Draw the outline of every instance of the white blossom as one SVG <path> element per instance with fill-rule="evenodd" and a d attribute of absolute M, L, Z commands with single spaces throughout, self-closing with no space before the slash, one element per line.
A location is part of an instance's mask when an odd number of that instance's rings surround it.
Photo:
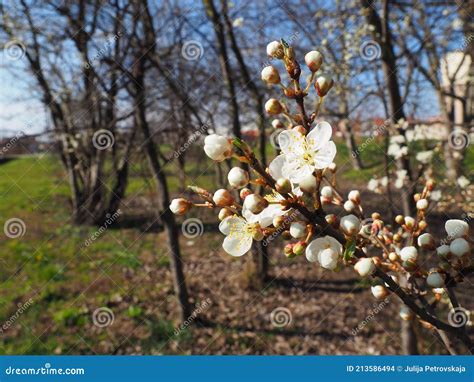
<path fill-rule="evenodd" d="M 331 141 L 332 129 L 328 122 L 319 122 L 306 137 L 297 131 L 293 130 L 284 130 L 278 137 L 281 150 L 283 154 L 276 157 L 270 165 L 270 172 L 274 178 L 278 178 L 282 177 L 287 178 L 294 183 L 298 183 L 310 175 L 317 169 L 322 169 L 328 166 L 333 160 L 336 154 L 336 147 L 333 141 Z M 274 174 L 282 176 L 274 176 Z"/>
<path fill-rule="evenodd" d="M 326 269 L 334 270 L 337 266 L 342 254 L 343 248 L 342 246 L 337 240 L 330 236 L 324 236 L 316 239 L 311 242 L 306 249 L 306 257 L 308 261 L 313 262 L 318 261 L 321 266 Z"/>

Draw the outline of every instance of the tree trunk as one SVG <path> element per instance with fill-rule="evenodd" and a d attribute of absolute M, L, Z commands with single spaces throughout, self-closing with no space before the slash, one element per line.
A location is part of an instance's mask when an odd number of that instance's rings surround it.
<path fill-rule="evenodd" d="M 143 134 L 145 150 L 150 169 L 157 184 L 159 212 L 166 232 L 173 279 L 174 289 L 179 305 L 179 312 L 180 318 L 183 322 L 190 316 L 191 312 L 183 268 L 183 264 L 180 251 L 179 240 L 179 232 L 177 228 L 174 215 L 169 208 L 170 200 L 167 180 L 159 161 L 158 148 L 154 143 L 146 117 L 146 101 L 144 77 L 145 69 L 145 57 L 140 53 L 137 57 L 137 61 L 134 67 L 134 79 L 136 84 L 134 97 L 135 115 L 135 122 L 138 128 Z"/>
<path fill-rule="evenodd" d="M 363 166 L 361 158 L 361 154 L 358 150 L 354 135 L 351 127 L 349 122 L 347 118 L 343 118 L 340 123 L 339 126 L 341 130 L 345 140 L 346 146 L 350 154 L 351 162 L 353 168 L 357 170 L 362 170 Z"/>
<path fill-rule="evenodd" d="M 390 106 L 391 120 L 395 123 L 405 118 L 404 105 L 401 95 L 398 74 L 396 58 L 393 45 L 389 21 L 389 0 L 383 0 L 383 20 L 376 10 L 376 5 L 374 0 L 360 0 L 367 19 L 368 23 L 373 26 L 373 36 L 376 42 L 380 45 L 382 53 L 382 65 L 385 81 L 388 88 Z M 409 157 L 405 156 L 396 160 L 397 170 L 406 170 L 409 181 L 409 186 L 401 189 L 402 206 L 404 215 L 412 216 L 416 209 L 414 198 L 414 188 L 410 165 Z M 402 349 L 405 354 L 417 354 L 416 346 L 417 342 L 412 320 L 402 323 L 401 329 Z M 398 134 L 405 136 L 405 130 L 398 127 Z"/>

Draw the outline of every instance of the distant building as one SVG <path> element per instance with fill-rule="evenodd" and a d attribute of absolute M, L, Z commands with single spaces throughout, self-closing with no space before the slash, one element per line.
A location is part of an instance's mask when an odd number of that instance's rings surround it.
<path fill-rule="evenodd" d="M 455 51 L 447 54 L 442 62 L 441 75 L 442 73 L 442 86 L 448 91 L 465 100 L 465 108 L 462 101 L 451 97 L 447 97 L 448 106 L 454 115 L 454 121 L 456 125 L 463 126 L 465 122 L 468 126 L 464 127 L 472 127 L 474 112 L 474 92 L 473 79 L 474 71 L 471 56 L 462 51 Z"/>

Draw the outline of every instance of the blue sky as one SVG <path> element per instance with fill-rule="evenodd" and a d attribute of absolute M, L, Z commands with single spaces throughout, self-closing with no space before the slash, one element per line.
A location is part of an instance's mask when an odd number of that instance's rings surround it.
<path fill-rule="evenodd" d="M 0 72 L 0 138 L 5 136 L 12 135 L 20 131 L 26 134 L 38 133 L 44 130 L 46 116 L 44 111 L 44 107 L 38 99 L 36 94 L 32 90 L 28 83 L 31 79 L 24 76 L 21 71 L 12 71 L 13 66 L 22 65 L 26 57 L 19 60 L 12 60 L 7 58 L 5 51 L 1 51 Z M 12 134 L 7 133 L 12 131 Z"/>

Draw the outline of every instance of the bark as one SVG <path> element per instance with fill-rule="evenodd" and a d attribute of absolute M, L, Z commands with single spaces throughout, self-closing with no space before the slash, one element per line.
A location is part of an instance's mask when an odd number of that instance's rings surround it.
<path fill-rule="evenodd" d="M 389 0 L 384 0 L 383 20 L 376 10 L 376 3 L 372 0 L 361 0 L 362 6 L 366 14 L 368 23 L 374 27 L 374 32 L 373 36 L 376 42 L 380 45 L 382 53 L 381 58 L 385 81 L 388 89 L 391 119 L 396 124 L 400 119 L 405 119 L 404 104 L 401 95 L 396 58 L 392 41 L 392 37 L 389 22 Z M 413 181 L 408 155 L 396 160 L 397 169 L 407 171 L 407 175 L 409 182 L 409 186 L 401 188 L 403 214 L 412 216 L 415 209 Z M 397 133 L 405 137 L 405 129 L 399 128 Z"/>
<path fill-rule="evenodd" d="M 354 169 L 359 170 L 363 168 L 362 160 L 361 159 L 361 154 L 358 150 L 357 143 L 356 145 L 354 134 L 351 127 L 349 117 L 349 112 L 347 102 L 342 101 L 339 106 L 339 111 L 341 116 L 341 120 L 339 126 L 343 134 L 347 149 L 349 150 L 352 165 Z"/>
<path fill-rule="evenodd" d="M 157 185 L 159 212 L 166 232 L 175 293 L 178 300 L 180 318 L 183 322 L 190 316 L 191 312 L 183 268 L 183 264 L 180 251 L 179 240 L 179 233 L 176 224 L 174 215 L 169 208 L 170 200 L 167 180 L 162 168 L 159 158 L 158 148 L 153 141 L 149 125 L 146 118 L 146 100 L 144 79 L 145 67 L 145 58 L 139 53 L 134 69 L 134 79 L 136 83 L 134 98 L 135 114 L 135 122 L 138 129 L 142 132 L 144 141 L 143 143 L 148 163 L 154 179 Z"/>
<path fill-rule="evenodd" d="M 240 111 L 236 95 L 236 90 L 232 70 L 229 59 L 227 44 L 225 36 L 224 26 L 222 22 L 213 0 L 203 0 L 203 4 L 207 15 L 213 26 L 213 27 L 217 42 L 219 61 L 223 78 L 224 85 L 229 93 L 230 101 L 230 113 L 232 120 L 232 131 L 234 136 L 241 139 L 241 128 L 239 118 Z"/>
<path fill-rule="evenodd" d="M 395 124 L 401 119 L 405 119 L 404 106 L 401 94 L 398 74 L 397 63 L 393 45 L 389 21 L 389 0 L 383 0 L 383 17 L 382 19 L 376 9 L 376 3 L 372 0 L 361 0 L 362 7 L 366 13 L 367 22 L 374 27 L 373 36 L 376 42 L 380 45 L 382 53 L 381 58 L 385 81 L 388 89 L 391 118 Z M 409 159 L 408 155 L 396 160 L 396 166 L 398 170 L 406 170 L 410 186 L 401 188 L 402 207 L 404 215 L 412 216 L 416 209 L 414 199 L 414 188 Z M 413 321 L 408 321 L 402 324 L 401 330 L 402 350 L 407 354 L 417 354 L 417 341 L 413 325 Z M 398 134 L 405 136 L 405 129 L 398 128 Z"/>

